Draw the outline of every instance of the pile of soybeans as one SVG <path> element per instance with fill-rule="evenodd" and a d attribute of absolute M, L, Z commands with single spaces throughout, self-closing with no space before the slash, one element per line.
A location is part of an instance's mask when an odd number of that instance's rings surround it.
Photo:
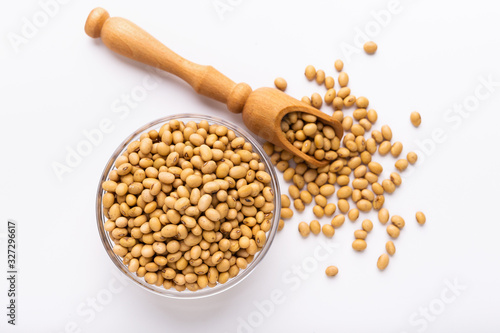
<path fill-rule="evenodd" d="M 289 195 L 283 194 L 279 230 L 285 226 L 285 220 L 293 217 L 292 203 L 295 211 L 302 212 L 307 206 L 312 205 L 312 211 L 318 220 L 298 223 L 298 230 L 303 237 L 322 232 L 328 238 L 333 237 L 336 229 L 341 227 L 347 218 L 353 222 L 358 220 L 361 213 L 367 213 L 373 210 L 378 211 L 378 221 L 385 226 L 390 221 L 386 228 L 388 236 L 392 239 L 397 239 L 405 225 L 405 220 L 399 215 L 391 215 L 384 205 L 387 194 L 392 194 L 402 183 L 401 173 L 411 164 L 416 164 L 417 154 L 411 151 L 402 157 L 403 143 L 394 140 L 391 128 L 387 125 L 380 126 L 380 130 L 372 129 L 378 118 L 377 111 L 369 107 L 369 98 L 354 96 L 348 86 L 349 76 L 343 70 L 343 61 L 336 60 L 334 66 L 339 73 L 337 78 L 338 90 L 335 89 L 335 79 L 331 76 L 327 76 L 323 70 L 316 70 L 311 64 L 305 68 L 305 75 L 308 80 L 315 80 L 318 84 L 327 88 L 323 98 L 317 93 L 302 98 L 302 102 L 319 109 L 325 104 L 332 107 L 332 117 L 341 123 L 344 131 L 343 139 L 336 137 L 332 127 L 325 125 L 310 114 L 298 112 L 289 113 L 282 119 L 281 128 L 288 141 L 303 152 L 319 160 L 325 159 L 332 162 L 322 168 L 307 164 L 302 159 L 268 142 L 264 143 L 264 150 L 270 157 L 272 162 L 283 175 L 285 181 L 291 183 L 288 188 Z M 362 251 L 367 247 L 366 239 L 373 227 L 372 220 L 364 219 L 361 223 L 361 228 L 354 232 L 353 250 Z M 384 168 L 375 159 L 377 151 L 380 156 L 392 155 L 396 160 L 393 170 L 387 179 L 380 178 Z M 395 244 L 389 240 L 386 244 L 386 251 L 378 258 L 377 267 L 383 271 L 388 265 L 390 256 L 395 255 Z M 412 112 L 410 118 L 413 125 L 417 128 L 421 122 L 420 113 Z M 277 78 L 274 83 L 278 89 L 284 91 L 288 83 L 282 78 Z M 329 277 L 338 274 L 338 268 L 330 265 L 325 271 Z M 425 224 L 425 215 L 421 212 L 416 212 L 415 217 L 419 224 Z M 328 217 L 330 222 L 322 225 L 319 220 Z"/>

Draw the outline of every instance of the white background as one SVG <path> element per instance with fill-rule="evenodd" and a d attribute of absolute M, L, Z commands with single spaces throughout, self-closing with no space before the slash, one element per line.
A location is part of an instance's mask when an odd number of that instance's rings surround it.
<path fill-rule="evenodd" d="M 500 293 L 498 193 L 498 135 L 500 86 L 486 87 L 481 80 L 500 82 L 500 53 L 498 7 L 492 0 L 462 1 L 400 0 L 396 14 L 391 14 L 382 28 L 372 13 L 387 10 L 390 1 L 266 1 L 262 0 L 130 1 L 65 1 L 45 23 L 39 1 L 1 1 L 0 77 L 1 93 L 0 232 L 5 233 L 7 218 L 15 219 L 19 226 L 18 326 L 6 325 L 7 284 L 3 272 L 0 284 L 0 332 L 103 332 L 107 331 L 226 332 L 499 332 Z M 389 237 L 374 215 L 369 215 L 376 227 L 368 237 L 368 247 L 364 253 L 354 253 L 350 245 L 363 217 L 354 223 L 347 221 L 331 241 L 320 235 L 301 239 L 296 224 L 313 219 L 312 212 L 296 215 L 277 236 L 267 257 L 249 278 L 234 288 L 214 297 L 191 301 L 170 300 L 151 294 L 130 283 L 109 298 L 110 288 L 122 286 L 115 278 L 117 271 L 103 249 L 96 228 L 94 205 L 98 179 L 110 154 L 127 135 L 145 123 L 167 115 L 190 112 L 220 116 L 242 125 L 240 116 L 227 113 L 225 106 L 196 95 L 187 84 L 169 75 L 150 74 L 146 67 L 111 53 L 100 41 L 88 38 L 82 29 L 87 15 L 96 6 L 104 7 L 114 16 L 126 17 L 141 26 L 178 53 L 195 62 L 212 65 L 234 80 L 248 82 L 254 88 L 273 85 L 274 78 L 281 75 L 288 80 L 288 93 L 297 98 L 326 90 L 304 79 L 303 70 L 310 63 L 334 76 L 333 61 L 342 57 L 354 96 L 366 95 L 380 116 L 375 128 L 389 123 L 396 139 L 404 143 L 404 151 L 421 150 L 419 164 L 406 170 L 402 187 L 387 197 L 386 208 L 408 221 L 396 243 L 397 252 L 384 272 L 377 271 L 376 261 Z M 70 172 L 58 179 L 53 170 L 53 163 L 65 163 L 68 147 L 74 149 L 85 139 L 84 132 L 96 129 L 103 118 L 111 120 L 115 128 Z M 120 98 L 139 89 L 146 77 L 161 82 L 121 118 L 114 107 L 124 105 Z M 380 47 L 373 57 L 358 51 L 360 31 L 367 31 Z M 15 48 L 9 39 L 22 34 L 23 25 L 36 17 L 39 27 Z M 337 247 L 329 255 L 314 256 L 322 240 Z M 420 111 L 423 121 L 419 130 L 411 126 L 408 115 L 414 110 Z M 341 270 L 336 278 L 326 278 L 324 268 L 334 263 Z M 425 211 L 428 223 L 421 228 L 413 218 L 417 210 Z M 6 241 L 2 237 L 0 268 L 6 270 Z M 390 156 L 382 159 L 388 176 L 395 160 Z M 282 294 L 279 304 L 270 305 L 272 292 Z M 357 50 L 352 56 L 342 51 L 348 45 Z M 466 289 L 451 290 L 448 284 L 457 284 Z M 217 12 L 216 5 L 227 5 L 224 13 Z M 461 116 L 453 112 L 454 106 L 465 110 Z M 304 273 L 292 273 L 295 264 Z M 428 318 L 420 313 L 430 308 Z M 89 305 L 97 298 L 95 310 Z M 432 139 L 435 132 L 442 138 Z"/>

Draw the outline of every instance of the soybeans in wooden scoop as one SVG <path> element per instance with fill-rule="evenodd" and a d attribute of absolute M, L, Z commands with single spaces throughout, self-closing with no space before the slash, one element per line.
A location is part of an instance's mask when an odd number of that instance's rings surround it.
<path fill-rule="evenodd" d="M 175 53 L 145 31 L 133 23 L 123 18 L 110 16 L 106 10 L 101 8 L 95 8 L 88 16 L 85 26 L 85 32 L 92 38 L 101 38 L 104 44 L 113 51 L 129 58 L 161 69 L 179 77 L 188 83 L 198 93 L 226 104 L 230 112 L 237 113 L 242 113 L 243 121 L 247 128 L 260 137 L 298 156 L 308 163 L 320 167 L 332 162 L 328 160 L 318 160 L 295 147 L 286 139 L 285 134 L 281 129 L 281 119 L 290 112 L 302 112 L 316 116 L 318 121 L 333 128 L 337 137 L 341 139 L 344 132 L 340 122 L 318 110 L 278 90 L 271 88 L 260 88 L 253 91 L 247 83 L 235 83 L 211 66 L 204 66 L 188 61 Z"/>

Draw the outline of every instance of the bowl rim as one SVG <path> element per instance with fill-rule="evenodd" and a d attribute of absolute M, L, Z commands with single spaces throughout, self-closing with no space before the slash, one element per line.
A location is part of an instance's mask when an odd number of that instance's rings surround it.
<path fill-rule="evenodd" d="M 276 235 L 279 222 L 279 218 L 278 209 L 281 205 L 281 194 L 277 175 L 274 167 L 269 157 L 263 149 L 258 139 L 241 127 L 226 120 L 209 115 L 203 115 L 197 114 L 185 113 L 163 117 L 149 122 L 136 130 L 120 143 L 111 156 L 105 166 L 98 183 L 96 199 L 96 219 L 98 231 L 103 245 L 109 257 L 116 267 L 137 285 L 150 292 L 157 295 L 173 299 L 198 299 L 216 295 L 228 290 L 237 285 L 251 274 L 263 259 L 269 250 Z M 102 198 L 104 191 L 102 188 L 102 182 L 108 179 L 108 175 L 112 170 L 117 157 L 119 157 L 131 141 L 138 137 L 147 130 L 153 129 L 159 125 L 175 119 L 180 120 L 184 122 L 193 121 L 199 122 L 205 120 L 212 124 L 218 124 L 223 125 L 232 130 L 239 136 L 244 137 L 247 142 L 250 142 L 254 151 L 258 153 L 266 167 L 266 171 L 271 175 L 271 187 L 274 193 L 274 202 L 275 208 L 271 223 L 271 228 L 266 234 L 267 238 L 266 243 L 262 249 L 255 255 L 253 261 L 235 277 L 231 278 L 224 284 L 217 283 L 213 288 L 207 287 L 201 290 L 193 292 L 187 289 L 180 292 L 174 288 L 166 289 L 162 286 L 150 285 L 143 278 L 139 278 L 136 274 L 128 271 L 127 266 L 123 264 L 122 258 L 115 254 L 112 249 L 114 244 L 111 240 L 108 233 L 104 228 L 105 218 L 102 205 Z"/>

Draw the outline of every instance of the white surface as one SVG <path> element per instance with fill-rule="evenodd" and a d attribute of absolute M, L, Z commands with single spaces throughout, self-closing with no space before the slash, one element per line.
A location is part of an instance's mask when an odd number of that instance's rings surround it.
<path fill-rule="evenodd" d="M 330 242 L 320 235 L 302 240 L 296 229 L 300 220 L 311 221 L 312 212 L 294 217 L 277 236 L 270 252 L 253 275 L 232 290 L 212 298 L 190 301 L 178 301 L 161 298 L 132 285 L 121 288 L 115 277 L 117 271 L 101 246 L 95 224 L 94 203 L 98 177 L 112 151 L 130 132 L 150 121 L 166 115 L 188 112 L 223 116 L 241 125 L 240 116 L 226 113 L 224 106 L 195 95 L 189 86 L 169 75 L 150 74 L 146 67 L 112 54 L 98 41 L 91 40 L 83 32 L 84 19 L 94 6 L 103 6 L 113 15 L 130 18 L 184 57 L 203 64 L 210 64 L 236 81 L 247 81 L 252 87 L 271 86 L 276 75 L 288 79 L 288 93 L 298 98 L 323 89 L 303 78 L 304 66 L 310 63 L 332 75 L 334 59 L 344 58 L 339 45 L 353 44 L 357 33 L 375 22 L 371 12 L 387 8 L 389 1 L 282 1 L 202 0 L 194 1 L 68 1 L 15 53 L 7 34 L 20 34 L 25 16 L 30 20 L 42 10 L 37 0 L 1 3 L 0 82 L 2 94 L 0 132 L 2 142 L 0 208 L 1 232 L 5 232 L 7 218 L 19 221 L 20 265 L 18 327 L 5 324 L 6 280 L 0 279 L 0 332 L 73 332 L 103 332 L 107 331 L 240 332 L 494 332 L 500 331 L 500 290 L 498 200 L 498 139 L 500 86 L 495 86 L 474 111 L 452 119 L 446 110 L 469 101 L 484 77 L 500 83 L 500 56 L 498 6 L 494 1 L 400 1 L 400 13 L 391 16 L 391 22 L 371 37 L 380 45 L 376 55 L 355 54 L 345 66 L 354 95 L 366 95 L 380 116 L 375 128 L 387 123 L 393 128 L 395 138 L 404 143 L 404 152 L 419 149 L 417 143 L 431 138 L 433 130 L 441 130 L 447 139 L 437 144 L 433 152 L 421 155 L 421 165 L 406 172 L 403 186 L 385 203 L 389 210 L 406 218 L 407 224 L 396 244 L 397 252 L 383 274 L 374 265 L 388 237 L 374 215 L 370 215 L 375 225 L 365 253 L 352 253 L 352 232 L 361 224 L 347 221 Z M 68 147 L 74 148 L 85 139 L 83 132 L 97 128 L 105 117 L 115 126 L 81 163 L 59 181 L 52 169 L 53 162 L 65 163 Z M 162 81 L 124 117 L 121 99 L 151 79 Z M 409 122 L 409 113 L 415 109 L 422 113 L 423 125 L 416 131 Z M 337 278 L 326 278 L 324 268 L 332 263 L 341 269 Z M 413 219 L 416 210 L 424 210 L 428 223 L 422 228 Z M 315 251 L 322 240 L 337 247 L 331 253 Z M 0 269 L 5 272 L 5 239 L 1 239 Z M 214 5 L 223 3 L 233 9 L 219 16 Z M 447 285 L 454 281 L 467 288 L 453 293 Z M 389 173 L 395 160 L 388 156 L 382 160 Z M 279 304 L 268 307 L 273 294 L 281 295 Z M 426 319 L 418 312 L 431 306 L 431 316 Z M 291 272 L 295 265 L 308 274 Z"/>

